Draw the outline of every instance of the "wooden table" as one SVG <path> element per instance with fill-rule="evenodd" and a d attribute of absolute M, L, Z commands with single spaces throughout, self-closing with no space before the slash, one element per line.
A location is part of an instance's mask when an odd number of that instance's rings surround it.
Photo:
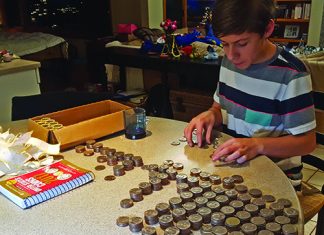
<path fill-rule="evenodd" d="M 113 181 L 104 181 L 104 176 L 112 174 L 112 167 L 108 165 L 104 171 L 95 171 L 94 167 L 98 164 L 95 157 L 85 157 L 81 154 L 76 154 L 73 149 L 62 153 L 66 159 L 82 167 L 93 170 L 96 176 L 95 181 L 79 188 L 28 209 L 23 210 L 0 194 L 0 208 L 1 234 L 54 234 L 115 234 L 131 234 L 128 228 L 119 228 L 115 223 L 117 217 L 122 215 L 143 217 L 144 210 L 154 208 L 158 202 L 167 202 L 170 197 L 177 196 L 175 181 L 173 181 L 161 190 L 144 197 L 143 201 L 135 203 L 134 207 L 127 209 L 120 208 L 120 199 L 129 198 L 129 190 L 138 186 L 140 182 L 148 181 L 148 172 L 139 168 L 127 172 L 125 176 L 118 177 Z M 173 120 L 149 117 L 148 129 L 151 134 L 144 139 L 136 140 L 125 139 L 124 135 L 116 135 L 111 138 L 106 138 L 102 142 L 105 146 L 136 155 L 142 156 L 145 164 L 162 164 L 164 160 L 171 159 L 175 162 L 180 162 L 184 164 L 184 173 L 189 173 L 191 168 L 198 167 L 205 171 L 218 174 L 223 177 L 238 174 L 243 175 L 246 185 L 250 188 L 256 187 L 261 189 L 264 194 L 271 194 L 277 198 L 286 198 L 292 201 L 293 207 L 301 211 L 300 205 L 294 190 L 283 172 L 267 157 L 261 156 L 240 167 L 214 167 L 209 157 L 213 150 L 212 145 L 207 148 L 188 147 L 186 143 L 182 142 L 177 147 L 169 144 L 181 137 L 186 123 Z M 298 224 L 299 234 L 303 234 L 303 220 L 301 212 Z M 220 138 L 221 142 L 230 137 L 224 135 Z M 163 234 L 159 228 L 157 234 Z M 18 123 L 23 126 L 23 122 Z"/>

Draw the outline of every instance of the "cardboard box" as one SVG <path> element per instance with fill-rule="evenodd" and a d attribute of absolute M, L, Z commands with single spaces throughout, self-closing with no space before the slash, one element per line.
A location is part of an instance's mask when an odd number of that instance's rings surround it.
<path fill-rule="evenodd" d="M 95 139 L 124 130 L 124 123 L 123 110 L 129 109 L 131 107 L 109 100 L 98 102 L 72 108 L 35 117 L 28 120 L 28 129 L 33 131 L 32 136 L 50 143 L 61 143 L 61 150 L 81 144 L 90 139 Z M 62 124 L 64 127 L 57 130 L 50 130 L 43 127 L 36 122 L 35 121 L 45 117 L 48 117 L 53 119 Z"/>

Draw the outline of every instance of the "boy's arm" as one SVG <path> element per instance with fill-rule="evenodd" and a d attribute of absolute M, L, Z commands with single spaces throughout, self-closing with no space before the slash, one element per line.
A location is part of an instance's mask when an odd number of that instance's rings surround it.
<path fill-rule="evenodd" d="M 315 131 L 313 130 L 296 136 L 290 135 L 279 137 L 255 138 L 234 138 L 227 141 L 218 147 L 218 148 L 214 153 L 212 159 L 215 160 L 219 160 L 222 156 L 227 155 L 226 161 L 231 161 L 236 160 L 238 163 L 242 163 L 255 157 L 259 155 L 264 155 L 275 158 L 286 158 L 294 156 L 305 155 L 311 152 L 315 149 L 316 145 L 316 140 Z"/>

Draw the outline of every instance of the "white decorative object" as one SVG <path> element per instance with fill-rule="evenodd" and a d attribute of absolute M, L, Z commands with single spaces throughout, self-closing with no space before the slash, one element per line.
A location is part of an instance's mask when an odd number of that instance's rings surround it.
<path fill-rule="evenodd" d="M 299 34 L 299 29 L 300 29 L 299 25 L 286 25 L 285 27 L 284 34 L 284 38 L 298 38 Z"/>

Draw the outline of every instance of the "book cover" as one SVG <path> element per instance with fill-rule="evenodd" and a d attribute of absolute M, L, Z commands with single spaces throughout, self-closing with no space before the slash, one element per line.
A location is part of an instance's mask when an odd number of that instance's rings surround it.
<path fill-rule="evenodd" d="M 23 209 L 28 208 L 62 194 L 87 183 L 94 179 L 94 174 L 90 171 L 79 167 L 66 160 L 62 160 L 28 173 L 5 180 L 0 182 L 0 191 L 1 193 Z"/>

